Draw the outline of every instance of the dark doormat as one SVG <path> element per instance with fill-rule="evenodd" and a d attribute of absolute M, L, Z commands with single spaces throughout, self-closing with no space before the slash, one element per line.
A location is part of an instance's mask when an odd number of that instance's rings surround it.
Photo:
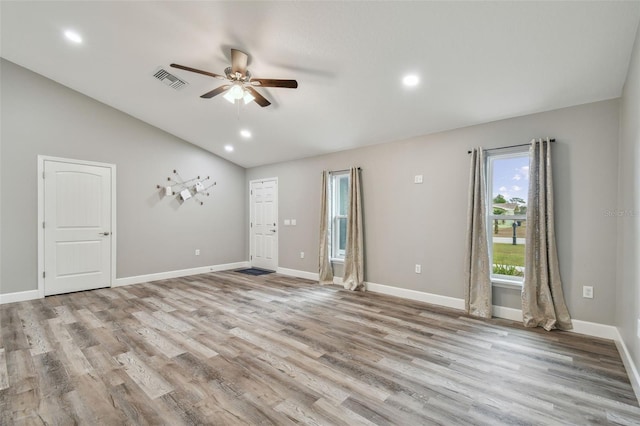
<path fill-rule="evenodd" d="M 243 273 L 244 274 L 256 276 L 268 274 L 272 273 L 275 271 L 266 270 L 258 268 L 250 268 L 246 269 L 236 270 L 235 272 Z"/>

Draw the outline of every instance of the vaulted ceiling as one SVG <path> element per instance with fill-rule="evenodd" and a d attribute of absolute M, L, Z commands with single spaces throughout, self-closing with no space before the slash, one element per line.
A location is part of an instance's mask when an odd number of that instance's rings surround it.
<path fill-rule="evenodd" d="M 616 97 L 621 94 L 640 17 L 640 2 L 207 2 L 1 2 L 1 56 L 240 165 L 247 167 L 332 152 Z M 273 103 L 264 109 L 254 103 L 236 106 L 220 97 L 202 99 L 198 96 L 220 85 L 220 80 L 168 67 L 173 62 L 222 74 L 230 61 L 230 47 L 250 53 L 249 68 L 255 77 L 297 79 L 299 89 L 257 89 Z M 189 83 L 178 91 L 164 84 L 152 76 L 160 66 Z M 402 86 L 402 78 L 411 72 L 421 79 L 413 89 Z M 81 44 L 70 43 L 62 34 L 71 28 L 84 38 Z M 249 129 L 253 137 L 244 140 L 238 131 Z M 233 145 L 234 152 L 227 152 L 224 145 Z"/>

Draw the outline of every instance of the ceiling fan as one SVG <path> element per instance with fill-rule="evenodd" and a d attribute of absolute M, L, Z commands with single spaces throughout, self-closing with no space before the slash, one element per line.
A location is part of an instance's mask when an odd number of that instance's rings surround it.
<path fill-rule="evenodd" d="M 221 75 L 173 63 L 169 66 L 176 68 L 212 77 L 223 80 L 228 80 L 228 82 L 217 88 L 200 96 L 207 99 L 226 92 L 223 97 L 234 104 L 236 101 L 243 100 L 245 104 L 255 100 L 263 108 L 272 104 L 253 87 L 264 87 L 297 88 L 298 84 L 296 80 L 270 79 L 257 78 L 253 77 L 247 68 L 248 58 L 248 54 L 235 49 L 231 49 L 232 65 L 224 70 L 225 75 Z"/>

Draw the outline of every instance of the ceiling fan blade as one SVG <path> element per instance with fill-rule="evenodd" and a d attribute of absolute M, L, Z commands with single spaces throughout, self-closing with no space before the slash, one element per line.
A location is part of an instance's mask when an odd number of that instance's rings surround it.
<path fill-rule="evenodd" d="M 255 86 L 262 87 L 270 87 L 291 88 L 297 88 L 298 84 L 296 80 L 267 79 L 257 78 L 251 78 L 251 84 Z"/>
<path fill-rule="evenodd" d="M 270 105 L 271 103 L 263 96 L 252 87 L 248 86 L 244 87 L 253 95 L 255 99 L 254 99 L 256 103 L 257 103 L 262 107 L 266 107 Z"/>
<path fill-rule="evenodd" d="M 230 85 L 224 85 L 215 89 L 200 96 L 202 98 L 208 99 L 222 93 L 227 90 L 232 86 Z"/>
<path fill-rule="evenodd" d="M 232 72 L 234 73 L 239 72 L 243 76 L 245 76 L 247 67 L 248 59 L 248 55 L 241 51 L 235 49 L 231 49 L 232 65 Z"/>
<path fill-rule="evenodd" d="M 192 72 L 197 73 L 208 76 L 224 80 L 226 80 L 226 77 L 224 76 L 209 72 L 189 67 L 177 64 L 172 63 L 170 66 L 176 68 Z"/>

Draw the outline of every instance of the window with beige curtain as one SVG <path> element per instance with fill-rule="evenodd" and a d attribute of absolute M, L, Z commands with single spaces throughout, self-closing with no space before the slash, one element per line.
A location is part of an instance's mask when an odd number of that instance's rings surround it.
<path fill-rule="evenodd" d="M 488 193 L 487 202 L 487 231 L 489 254 L 491 265 L 491 279 L 492 283 L 509 284 L 515 286 L 521 286 L 524 278 L 525 266 L 525 254 L 527 222 L 526 217 L 528 198 L 529 174 L 529 153 L 528 146 L 522 146 L 493 152 L 489 151 L 487 155 L 487 189 Z"/>
<path fill-rule="evenodd" d="M 322 179 L 319 274 L 319 280 L 321 284 L 329 284 L 333 278 L 332 260 L 344 263 L 343 284 L 346 290 L 364 290 L 363 226 L 360 175 L 359 168 L 353 167 L 347 172 L 323 172 Z"/>

